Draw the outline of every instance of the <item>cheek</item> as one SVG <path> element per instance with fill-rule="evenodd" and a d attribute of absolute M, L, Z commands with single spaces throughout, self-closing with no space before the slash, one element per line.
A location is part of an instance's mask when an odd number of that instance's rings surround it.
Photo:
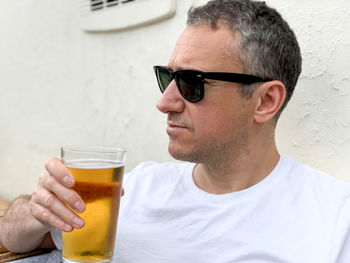
<path fill-rule="evenodd" d="M 221 137 L 225 137 L 229 135 L 232 131 L 232 130 L 235 125 L 234 117 L 233 114 L 228 114 L 224 112 L 220 111 L 210 111 L 205 114 L 200 118 L 196 119 L 195 126 L 195 133 L 199 140 L 205 138 L 209 140 L 218 139 Z"/>
<path fill-rule="evenodd" d="M 249 101 L 242 99 L 235 89 L 231 87 L 226 89 L 223 87 L 215 89 L 209 89 L 203 100 L 198 104 L 192 105 L 188 105 L 189 109 L 188 113 L 195 130 L 195 136 L 199 139 L 211 139 L 218 140 L 226 138 L 234 133 L 236 129 L 242 126 L 246 126 L 251 114 L 250 110 Z"/>
<path fill-rule="evenodd" d="M 232 136 L 236 132 L 241 128 L 249 126 L 252 120 L 253 114 L 251 108 L 248 103 L 242 103 L 242 101 L 237 101 L 235 102 L 222 100 L 221 102 L 213 106 L 208 109 L 203 109 L 199 112 L 197 112 L 197 118 L 193 118 L 195 130 L 196 130 L 196 137 L 203 139 L 203 138 L 215 140 L 225 139 Z"/>

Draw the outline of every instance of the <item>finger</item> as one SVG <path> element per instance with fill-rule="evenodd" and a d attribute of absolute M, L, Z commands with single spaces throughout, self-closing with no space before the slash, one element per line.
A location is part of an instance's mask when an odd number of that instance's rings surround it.
<path fill-rule="evenodd" d="M 69 188 L 73 187 L 75 182 L 74 178 L 68 169 L 63 164 L 61 160 L 57 158 L 50 158 L 50 159 L 46 161 L 45 166 L 46 169 L 49 173 L 51 175 L 59 182 Z"/>
<path fill-rule="evenodd" d="M 58 217 L 49 210 L 45 208 L 34 202 L 30 202 L 30 209 L 31 213 L 33 216 L 35 218 L 43 224 L 46 225 L 50 225 L 58 228 L 62 230 L 62 231 L 69 232 L 73 230 L 73 227 Z"/>
<path fill-rule="evenodd" d="M 49 192 L 54 193 L 54 195 L 58 197 L 58 199 L 69 205 L 74 210 L 79 213 L 83 212 L 85 209 L 85 204 L 83 200 L 74 190 L 67 188 L 59 183 L 58 182 L 54 177 L 47 173 L 44 174 L 44 175 L 40 177 L 39 181 L 39 185 L 44 189 Z M 42 189 L 40 188 L 40 186 L 38 190 Z M 40 190 L 39 193 L 40 195 Z M 43 204 L 46 207 L 45 205 Z"/>
<path fill-rule="evenodd" d="M 63 203 L 52 193 L 43 188 L 44 189 L 37 188 L 33 193 L 31 202 L 38 205 L 42 208 L 37 215 L 39 219 L 40 219 L 47 223 L 52 224 L 52 220 L 57 220 L 58 219 L 62 221 L 67 224 L 76 228 L 80 228 L 84 226 L 84 220 L 82 219 L 70 209 Z M 46 220 L 51 220 L 49 221 L 44 221 Z"/>

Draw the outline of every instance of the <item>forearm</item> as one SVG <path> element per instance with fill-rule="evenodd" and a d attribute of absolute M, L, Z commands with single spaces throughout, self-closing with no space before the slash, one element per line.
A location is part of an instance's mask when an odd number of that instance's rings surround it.
<path fill-rule="evenodd" d="M 40 246 L 43 242 L 47 232 L 49 231 L 50 227 L 41 223 L 32 216 L 29 205 L 30 200 L 30 196 L 22 196 L 14 201 L 11 206 L 7 211 L 4 217 L 0 218 L 0 244 L 5 247 L 9 250 L 13 252 L 26 252 L 34 249 Z"/>

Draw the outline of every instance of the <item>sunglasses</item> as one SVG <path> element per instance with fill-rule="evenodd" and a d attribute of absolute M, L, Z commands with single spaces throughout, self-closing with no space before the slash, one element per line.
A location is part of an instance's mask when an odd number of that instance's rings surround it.
<path fill-rule="evenodd" d="M 264 78 L 252 75 L 234 73 L 220 72 L 205 72 L 194 70 L 186 70 L 171 71 L 167 67 L 159 66 L 153 66 L 157 79 L 158 84 L 161 91 L 163 93 L 169 85 L 174 78 L 179 91 L 182 96 L 188 101 L 193 102 L 197 102 L 204 98 L 204 79 L 218 80 L 222 81 L 239 83 L 244 84 L 253 84 L 253 83 L 270 81 L 272 80 L 268 78 Z"/>

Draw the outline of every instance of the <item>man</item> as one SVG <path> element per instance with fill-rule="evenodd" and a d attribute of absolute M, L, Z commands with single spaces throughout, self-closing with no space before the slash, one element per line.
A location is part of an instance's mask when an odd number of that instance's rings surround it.
<path fill-rule="evenodd" d="M 150 163 L 141 164 L 124 177 L 125 192 L 120 209 L 117 243 L 117 262 L 293 262 L 297 263 L 350 262 L 350 204 L 349 200 L 350 187 L 318 171 L 298 163 L 289 157 L 280 155 L 275 144 L 275 126 L 281 112 L 291 97 L 301 70 L 301 59 L 299 47 L 294 34 L 287 24 L 275 10 L 267 7 L 265 3 L 246 0 L 213 0 L 202 7 L 194 8 L 189 11 L 187 27 L 178 40 L 167 67 L 154 66 L 159 86 L 163 94 L 156 107 L 168 116 L 166 131 L 169 136 L 169 152 L 175 158 L 187 162 L 162 164 Z M 9 211 L 1 235 L 2 244 L 13 251 L 25 251 L 40 246 L 53 245 L 49 232 L 51 225 L 65 231 L 83 227 L 84 222 L 64 204 L 68 204 L 77 212 L 84 211 L 84 201 L 71 188 L 74 184 L 73 178 L 58 159 L 50 159 L 46 164 L 47 173 L 42 176 L 30 200 L 18 199 Z"/>

